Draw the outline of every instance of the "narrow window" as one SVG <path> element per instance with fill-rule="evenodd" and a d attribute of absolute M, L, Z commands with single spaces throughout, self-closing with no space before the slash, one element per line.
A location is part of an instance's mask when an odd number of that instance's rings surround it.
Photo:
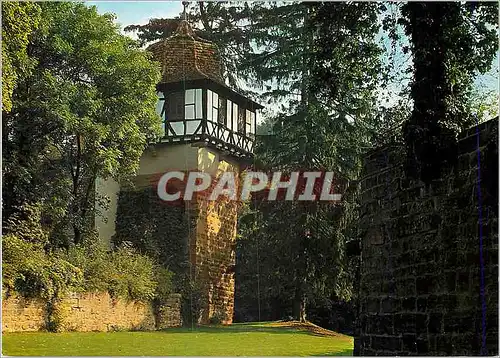
<path fill-rule="evenodd" d="M 226 116 L 227 112 L 226 107 L 226 100 L 223 98 L 219 97 L 219 104 L 218 119 L 218 123 L 227 125 L 226 120 Z"/>
<path fill-rule="evenodd" d="M 219 98 L 217 93 L 213 92 L 212 91 L 213 96 L 212 101 L 212 119 L 214 122 L 218 121 L 219 103 Z"/>
<path fill-rule="evenodd" d="M 186 129 L 186 134 L 194 134 L 198 127 L 201 122 L 202 114 L 202 89 L 189 89 L 185 91 L 185 100 L 184 105 L 185 109 Z"/>
<path fill-rule="evenodd" d="M 164 109 L 164 105 L 165 101 L 164 94 L 161 92 L 157 92 L 158 100 L 156 106 L 156 112 L 163 120 L 165 116 Z"/>
<path fill-rule="evenodd" d="M 190 89 L 185 91 L 185 119 L 189 120 L 190 119 L 195 119 L 195 91 L 194 89 Z"/>
<path fill-rule="evenodd" d="M 207 119 L 208 121 L 212 121 L 212 101 L 213 95 L 212 97 L 212 92 L 211 90 L 207 90 Z"/>
<path fill-rule="evenodd" d="M 251 133 L 251 112 L 248 110 L 246 110 L 245 113 L 245 134 L 247 134 L 247 135 Z"/>
<path fill-rule="evenodd" d="M 245 133 L 245 109 L 241 107 L 240 106 L 238 113 L 238 132 L 243 133 Z"/>
<path fill-rule="evenodd" d="M 233 102 L 232 105 L 232 124 L 231 128 L 233 131 L 234 132 L 238 131 L 238 106 L 237 104 Z"/>
<path fill-rule="evenodd" d="M 184 116 L 183 99 L 182 93 L 172 93 L 167 96 L 167 102 L 165 107 L 166 116 L 166 120 L 169 121 L 182 120 Z"/>
<path fill-rule="evenodd" d="M 161 121 L 162 135 L 163 137 L 165 134 L 165 98 L 163 92 L 157 92 L 158 100 L 156 106 L 156 113 L 161 117 Z"/>
<path fill-rule="evenodd" d="M 207 120 L 210 121 L 217 122 L 219 117 L 219 98 L 218 94 L 210 90 L 207 90 Z"/>
<path fill-rule="evenodd" d="M 185 120 L 196 119 L 202 119 L 202 107 L 201 103 L 202 99 L 202 89 L 190 89 L 185 91 Z"/>
<path fill-rule="evenodd" d="M 232 129 L 232 111 L 233 105 L 232 101 L 228 100 L 227 99 L 226 108 L 227 112 L 226 117 L 226 126 L 230 129 Z"/>

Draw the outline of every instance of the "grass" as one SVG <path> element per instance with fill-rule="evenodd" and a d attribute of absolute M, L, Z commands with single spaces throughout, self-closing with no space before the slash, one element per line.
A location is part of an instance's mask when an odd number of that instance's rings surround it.
<path fill-rule="evenodd" d="M 186 328 L 173 328 L 162 331 L 142 332 L 78 332 L 50 333 L 42 332 L 8 333 L 2 334 L 2 355 L 43 356 L 183 356 L 313 356 L 352 355 L 353 341 L 351 337 L 332 332 L 310 324 L 263 322 L 265 323 L 237 324 L 225 326 L 198 327 L 193 330 Z"/>

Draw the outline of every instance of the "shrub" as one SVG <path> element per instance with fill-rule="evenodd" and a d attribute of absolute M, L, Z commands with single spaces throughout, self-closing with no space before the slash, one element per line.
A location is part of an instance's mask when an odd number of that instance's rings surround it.
<path fill-rule="evenodd" d="M 84 244 L 71 247 L 67 252 L 61 251 L 60 255 L 82 269 L 83 275 L 82 291 L 89 292 L 103 292 L 108 291 L 112 297 L 143 301 L 155 298 L 165 298 L 172 292 L 172 273 L 166 269 L 155 264 L 154 260 L 135 251 L 136 250 L 125 244 L 112 251 L 97 239 L 93 241 L 88 241 Z"/>
<path fill-rule="evenodd" d="M 3 228 L 3 233 L 14 235 L 18 238 L 30 243 L 43 247 L 43 246 L 48 244 L 49 238 L 48 232 L 42 227 L 41 220 L 41 204 L 25 204 L 13 215 L 8 219 Z"/>
<path fill-rule="evenodd" d="M 144 255 L 139 254 L 133 249 L 125 246 L 121 246 L 111 254 L 111 262 L 112 266 L 110 280 L 108 288 L 111 295 L 115 297 L 126 297 L 130 299 L 141 300 L 150 300 L 154 298 L 157 284 L 154 278 L 154 263 L 152 259 Z"/>
<path fill-rule="evenodd" d="M 172 281 L 173 277 L 173 273 L 167 269 L 159 265 L 157 265 L 154 270 L 156 284 L 155 298 L 160 302 L 164 302 L 173 291 L 173 285 Z"/>
<path fill-rule="evenodd" d="M 44 250 L 45 244 L 41 231 L 34 231 L 39 239 L 27 234 L 23 234 L 22 238 L 14 234 L 5 235 L 2 239 L 3 271 L 3 285 L 7 290 L 7 295 L 13 290 L 26 297 L 39 297 L 49 299 L 58 298 L 69 291 L 78 292 L 109 292 L 112 297 L 146 301 L 156 298 L 161 302 L 166 299 L 172 291 L 172 273 L 166 269 L 158 265 L 149 257 L 139 253 L 134 249 L 125 244 L 112 251 L 96 237 L 79 245 L 73 245 L 67 250 L 61 249 L 48 253 Z M 19 227 L 25 232 L 29 232 L 24 224 Z M 54 327 L 58 325 L 54 318 Z"/>
<path fill-rule="evenodd" d="M 8 290 L 14 290 L 22 295 L 26 297 L 40 297 L 49 299 L 53 297 L 58 297 L 71 290 L 75 290 L 82 283 L 82 272 L 79 268 L 55 255 L 47 255 L 44 251 L 40 244 L 28 242 L 13 235 L 7 235 L 2 238 L 3 284 Z"/>
<path fill-rule="evenodd" d="M 104 292 L 108 290 L 110 277 L 113 273 L 113 264 L 110 257 L 111 255 L 108 248 L 98 240 L 96 240 L 91 242 L 89 241 L 81 245 L 73 245 L 66 251 L 60 250 L 59 255 L 78 266 L 83 272 L 83 281 L 81 290 L 87 292 Z"/>

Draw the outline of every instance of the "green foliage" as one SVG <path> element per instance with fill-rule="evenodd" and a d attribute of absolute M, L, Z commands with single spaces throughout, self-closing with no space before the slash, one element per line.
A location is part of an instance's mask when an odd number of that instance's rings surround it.
<path fill-rule="evenodd" d="M 473 90 L 470 96 L 468 113 L 472 113 L 476 115 L 480 123 L 494 118 L 499 115 L 499 106 L 498 106 L 500 98 L 498 93 L 494 91 L 489 91 L 485 93 L 484 91 Z"/>
<path fill-rule="evenodd" d="M 42 247 L 36 245 L 25 240 L 20 239 L 12 234 L 2 236 L 2 281 L 3 287 L 9 291 L 14 290 L 17 279 L 21 274 L 25 267 L 29 266 L 28 261 L 30 257 L 36 262 L 43 262 L 45 258 L 45 254 Z"/>
<path fill-rule="evenodd" d="M 50 332 L 60 332 L 62 329 L 63 319 L 63 314 L 61 302 L 61 299 L 57 297 L 53 297 L 47 301 L 47 319 L 45 328 Z"/>
<path fill-rule="evenodd" d="M 112 297 L 146 301 L 156 298 L 164 300 L 171 292 L 172 278 L 173 274 L 166 269 L 158 267 L 152 259 L 147 256 L 137 253 L 135 249 L 123 245 L 114 250 L 110 250 L 103 244 L 96 240 L 89 241 L 83 245 L 75 245 L 66 252 L 61 250 L 59 254 L 69 261 L 80 267 L 83 273 L 83 282 L 79 290 L 86 292 L 101 292 L 108 291 Z"/>
<path fill-rule="evenodd" d="M 18 211 L 7 220 L 4 226 L 5 232 L 15 233 L 15 236 L 27 242 L 35 244 L 43 248 L 48 242 L 48 233 L 46 229 L 42 227 L 42 221 L 41 204 L 25 204 L 17 210 Z"/>
<path fill-rule="evenodd" d="M 82 282 L 82 273 L 81 269 L 69 262 L 60 258 L 56 255 L 52 254 L 46 254 L 42 247 L 39 245 L 28 242 L 10 234 L 3 236 L 2 241 L 3 286 L 9 290 L 15 291 L 26 297 L 39 297 L 47 299 L 60 296 L 72 290 L 76 290 Z"/>
<path fill-rule="evenodd" d="M 154 268 L 154 278 L 156 282 L 155 298 L 160 302 L 163 302 L 173 291 L 173 280 L 174 274 L 167 269 L 159 265 Z"/>
<path fill-rule="evenodd" d="M 2 266 L 3 286 L 9 290 L 17 291 L 25 296 L 48 298 L 56 297 L 75 289 L 82 283 L 82 273 L 80 268 L 52 253 L 46 253 L 45 248 L 48 241 L 48 234 L 41 226 L 40 206 L 27 204 L 15 215 L 8 220 L 6 226 L 10 233 L 2 236 Z"/>
<path fill-rule="evenodd" d="M 167 205 L 159 200 L 155 190 L 151 188 L 137 190 L 122 190 L 119 195 L 117 211 L 116 228 L 116 233 L 113 239 L 113 243 L 118 246 L 126 242 L 131 244 L 142 253 L 151 257 L 162 266 L 176 274 L 174 284 L 176 288 L 180 285 L 179 281 L 186 270 L 188 261 L 187 252 L 188 223 L 184 205 Z"/>
<path fill-rule="evenodd" d="M 498 48 L 498 3 L 436 3 L 410 2 L 402 6 L 402 17 L 400 21 L 411 41 L 414 63 L 414 77 L 411 87 L 411 96 L 414 102 L 414 108 L 410 119 L 405 126 L 404 135 L 407 144 L 408 174 L 428 183 L 439 176 L 441 167 L 455 159 L 455 152 L 451 149 L 456 143 L 456 135 L 459 130 L 466 128 L 474 123 L 474 119 L 468 108 L 474 79 L 477 74 L 488 71 Z"/>
<path fill-rule="evenodd" d="M 55 230 L 67 233 L 68 228 L 73 230 L 73 237 L 67 242 L 55 242 L 55 246 L 81 242 L 93 223 L 95 179 L 112 177 L 118 180 L 134 173 L 138 167 L 139 159 L 146 145 L 160 134 L 160 117 L 155 113 L 156 89 L 160 71 L 157 64 L 151 61 L 148 53 L 140 49 L 134 41 L 122 35 L 110 15 L 99 15 L 95 7 L 89 7 L 81 3 L 63 2 L 55 3 L 46 2 L 37 4 L 41 9 L 40 27 L 32 35 L 28 45 L 30 58 L 36 63 L 30 75 L 18 79 L 11 112 L 3 117 L 3 147 L 5 210 L 4 220 L 8 219 L 20 204 L 28 202 L 43 202 L 47 220 Z"/>
<path fill-rule="evenodd" d="M 157 284 L 154 280 L 154 264 L 152 260 L 146 256 L 138 254 L 133 249 L 123 246 L 112 252 L 110 258 L 113 265 L 113 269 L 109 278 L 109 291 L 112 296 L 119 297 L 128 297 L 132 299 L 143 300 L 150 300 L 154 298 Z"/>
<path fill-rule="evenodd" d="M 249 213 L 240 220 L 241 253 L 237 266 L 242 278 L 254 280 L 247 285 L 247 296 L 256 295 L 255 276 L 259 279 L 263 302 L 274 302 L 267 310 L 280 305 L 283 316 L 292 310 L 296 319 L 303 319 L 307 304 L 320 297 L 349 300 L 352 296 L 352 274 L 345 253 L 345 244 L 357 235 L 351 226 L 356 217 L 356 195 L 349 193 L 349 181 L 357 179 L 360 173 L 362 154 L 371 142 L 380 120 L 376 113 L 376 90 L 383 78 L 383 68 L 380 60 L 381 50 L 375 40 L 378 29 L 377 19 L 379 8 L 377 4 L 363 3 L 261 3 L 252 8 L 251 35 L 258 49 L 249 56 L 243 66 L 253 80 L 265 89 L 263 96 L 276 103 L 285 102 L 273 121 L 273 135 L 261 138 L 256 147 L 256 166 L 273 171 L 321 170 L 334 172 L 339 190 L 344 197 L 341 204 L 314 202 L 254 202 Z M 288 26 L 292 21 L 296 26 Z"/>
<path fill-rule="evenodd" d="M 22 2 L 8 1 L 1 4 L 2 10 L 2 112 L 9 112 L 12 107 L 12 96 L 18 80 L 20 77 L 28 75 L 34 63 L 33 59 L 30 59 L 27 53 L 27 49 L 31 34 L 38 26 L 40 19 L 40 8 L 37 3 L 29 2 Z"/>
<path fill-rule="evenodd" d="M 179 286 L 179 289 L 182 299 L 181 311 L 182 321 L 185 326 L 194 326 L 198 324 L 201 318 L 204 297 L 205 298 L 202 294 L 208 292 L 206 288 L 202 283 L 193 281 L 188 277 L 184 275 L 183 280 Z"/>
<path fill-rule="evenodd" d="M 78 267 L 80 267 L 83 273 L 83 281 L 80 290 L 87 292 L 104 292 L 108 290 L 110 277 L 114 270 L 113 265 L 114 264 L 110 259 L 109 249 L 104 244 L 97 240 L 93 241 L 88 240 L 84 245 L 75 245 L 70 247 L 68 251 L 60 250 L 59 254 L 64 257 L 67 261 L 74 263 Z"/>
<path fill-rule="evenodd" d="M 40 297 L 48 300 L 57 299 L 69 292 L 109 292 L 113 297 L 146 301 L 154 299 L 165 300 L 172 291 L 172 272 L 160 267 L 150 258 L 144 255 L 138 254 L 135 250 L 125 246 L 120 247 L 115 250 L 110 250 L 96 240 L 88 243 L 73 246 L 68 250 L 57 250 L 46 254 L 42 244 L 28 241 L 11 234 L 2 237 L 3 277 L 3 286 L 9 291 L 15 291 L 26 297 Z M 58 303 L 54 301 L 54 306 Z"/>

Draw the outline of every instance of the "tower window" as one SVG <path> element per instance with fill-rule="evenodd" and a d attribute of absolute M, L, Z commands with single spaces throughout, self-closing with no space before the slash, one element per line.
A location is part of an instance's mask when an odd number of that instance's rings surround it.
<path fill-rule="evenodd" d="M 171 121 L 182 120 L 184 117 L 183 99 L 183 95 L 180 91 L 176 93 L 172 93 L 167 96 L 166 113 L 166 120 Z"/>
<path fill-rule="evenodd" d="M 245 119 L 246 121 L 245 128 L 245 132 L 247 135 L 251 135 L 255 134 L 255 112 L 249 111 L 251 110 L 246 110 L 246 115 Z"/>
<path fill-rule="evenodd" d="M 219 119 L 219 98 L 218 94 L 210 90 L 207 90 L 207 120 L 217 122 Z"/>
<path fill-rule="evenodd" d="M 165 100 L 163 92 L 157 92 L 158 100 L 156 106 L 156 113 L 161 117 L 162 123 L 161 127 L 162 129 L 162 136 L 165 135 Z"/>
<path fill-rule="evenodd" d="M 245 109 L 241 107 L 240 106 L 238 113 L 238 132 L 243 133 L 245 133 Z"/>
<path fill-rule="evenodd" d="M 229 100 L 227 100 L 227 115 L 226 119 L 228 128 L 235 132 L 239 131 L 238 130 L 238 105 L 235 103 Z"/>
<path fill-rule="evenodd" d="M 219 107 L 218 118 L 218 122 L 222 124 L 227 125 L 226 120 L 226 112 L 227 114 L 226 105 L 226 100 L 223 98 L 219 97 Z"/>
<path fill-rule="evenodd" d="M 164 107 L 165 100 L 164 95 L 162 92 L 157 92 L 158 100 L 156 106 L 156 112 L 163 120 L 165 116 Z"/>
<path fill-rule="evenodd" d="M 235 132 L 239 131 L 238 130 L 238 106 L 237 104 L 233 102 L 232 105 L 232 125 L 231 129 Z"/>
<path fill-rule="evenodd" d="M 202 119 L 202 89 L 189 89 L 185 91 L 185 120 L 196 119 Z"/>

